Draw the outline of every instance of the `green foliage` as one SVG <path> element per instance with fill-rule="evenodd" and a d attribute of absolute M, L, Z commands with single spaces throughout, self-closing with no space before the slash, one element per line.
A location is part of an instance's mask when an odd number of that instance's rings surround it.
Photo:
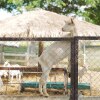
<path fill-rule="evenodd" d="M 88 13 L 88 18 L 90 18 L 90 21 L 96 24 L 100 25 L 100 0 L 97 0 L 97 4 L 96 2 L 95 6 L 93 6 L 90 8 L 85 11 Z"/>
<path fill-rule="evenodd" d="M 0 8 L 4 8 L 11 12 L 14 8 L 15 9 L 20 12 L 24 12 L 23 11 L 22 7 L 24 7 L 27 11 L 32 10 L 35 8 L 40 8 L 44 9 L 58 13 L 67 15 L 69 13 L 74 13 L 78 15 L 84 16 L 86 19 L 86 20 L 100 25 L 100 0 L 0 0 Z M 87 6 L 89 5 L 91 7 L 84 9 L 86 10 L 82 12 L 79 8 L 82 6 Z"/>

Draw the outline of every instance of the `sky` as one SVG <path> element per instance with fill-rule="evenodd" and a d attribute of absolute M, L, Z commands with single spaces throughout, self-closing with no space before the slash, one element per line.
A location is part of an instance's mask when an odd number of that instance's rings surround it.
<path fill-rule="evenodd" d="M 11 15 L 16 15 L 17 14 L 16 10 L 12 10 L 14 11 L 11 13 L 6 10 L 2 9 L 0 9 L 0 20 L 3 20 L 7 18 L 13 16 Z M 84 20 L 84 18 L 82 17 L 76 16 L 79 20 Z M 67 15 L 70 16 L 74 16 L 76 15 L 72 13 L 71 13 Z M 23 10 L 23 12 L 26 12 L 26 10 Z"/>
<path fill-rule="evenodd" d="M 3 20 L 7 18 L 12 16 L 13 15 L 5 10 L 1 9 L 0 10 L 0 20 Z"/>

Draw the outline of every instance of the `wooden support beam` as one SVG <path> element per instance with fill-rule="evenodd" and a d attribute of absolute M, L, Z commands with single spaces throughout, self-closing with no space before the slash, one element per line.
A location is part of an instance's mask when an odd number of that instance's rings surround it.
<path fill-rule="evenodd" d="M 41 41 L 39 41 L 39 47 L 38 56 L 40 56 L 42 54 L 44 46 L 43 47 L 43 42 Z M 38 68 L 41 68 L 41 66 L 38 62 Z"/>
<path fill-rule="evenodd" d="M 3 52 L 4 46 L 2 45 L 0 45 L 0 64 L 3 64 L 4 59 Z"/>

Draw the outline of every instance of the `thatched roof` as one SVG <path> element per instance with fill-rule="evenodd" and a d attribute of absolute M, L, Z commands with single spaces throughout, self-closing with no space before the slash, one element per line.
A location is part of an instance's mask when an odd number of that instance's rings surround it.
<path fill-rule="evenodd" d="M 65 20 L 67 21 L 71 19 L 71 18 L 66 16 L 57 14 L 53 12 L 42 10 L 35 10 L 33 11 L 27 12 L 22 14 L 11 17 L 3 21 L 0 21 L 0 37 L 60 37 L 67 36 L 68 33 L 67 32 L 63 32 L 62 29 L 62 28 L 65 24 Z M 76 20 L 74 20 L 75 22 L 76 32 L 77 30 L 78 35 L 82 35 L 83 33 L 83 36 L 86 32 L 87 36 L 91 35 L 94 36 L 100 36 L 99 34 L 100 30 L 100 26 L 94 25 L 90 23 Z M 88 35 L 87 33 L 88 31 Z"/>
<path fill-rule="evenodd" d="M 100 26 L 98 25 L 93 24 L 85 21 L 80 21 L 76 19 L 74 19 L 75 26 L 76 32 L 77 34 L 74 35 L 79 36 L 100 36 Z"/>

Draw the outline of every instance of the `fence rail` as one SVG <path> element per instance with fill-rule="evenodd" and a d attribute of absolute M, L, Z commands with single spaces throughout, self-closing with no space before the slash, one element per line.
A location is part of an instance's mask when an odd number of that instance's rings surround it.
<path fill-rule="evenodd" d="M 68 41 L 72 42 L 71 49 L 71 87 L 70 96 L 70 100 L 78 100 L 79 96 L 78 98 L 79 95 L 78 94 L 78 62 L 79 58 L 78 55 L 79 51 L 78 50 L 79 44 L 78 44 L 80 40 L 100 40 L 100 36 L 98 37 L 80 37 L 66 38 L 0 38 L 1 41 Z M 98 76 L 99 78 L 98 74 L 100 74 L 99 72 L 97 73 L 98 72 L 93 72 L 92 70 L 92 75 L 94 76 L 94 80 L 92 78 L 92 87 L 94 87 L 98 85 L 99 87 L 100 85 L 99 85 L 100 83 L 98 82 L 96 82 L 95 79 L 95 78 L 99 79 Z M 95 60 L 96 58 L 94 56 L 95 55 L 91 55 L 89 58 L 89 59 L 93 56 Z M 22 68 L 22 70 L 27 71 L 28 71 L 28 69 Z M 26 56 L 25 57 L 28 55 L 23 54 L 22 57 Z M 97 63 L 98 64 L 98 62 L 95 63 L 91 65 L 93 66 Z M 95 82 L 96 84 L 93 84 L 93 81 L 95 81 Z M 11 68 L 12 70 L 15 68 Z M 31 69 L 30 67 L 30 71 L 31 73 Z M 98 68 L 99 65 L 97 65 Z M 90 54 L 90 49 L 89 52 Z M 15 56 L 17 55 L 16 53 Z M 9 55 L 4 55 L 7 56 Z M 18 56 L 20 57 L 19 54 Z M 95 50 L 94 52 L 96 52 Z M 14 56 L 13 54 L 12 56 Z M 92 60 L 91 62 L 93 62 Z M 36 70 L 37 72 L 37 69 Z M 91 84 L 91 81 L 90 82 Z"/>
<path fill-rule="evenodd" d="M 37 56 L 38 55 L 24 53 L 24 54 L 10 53 L 3 53 L 3 55 L 4 61 L 8 61 L 7 60 L 14 63 L 22 63 L 22 65 L 27 65 L 27 61 L 28 63 L 27 58 L 31 57 L 36 58 Z M 62 66 L 67 63 L 66 62 L 66 61 L 62 61 L 58 64 L 61 66 Z M 8 57 L 10 58 L 7 58 Z"/>
<path fill-rule="evenodd" d="M 4 61 L 8 61 L 7 60 L 13 63 L 21 63 L 23 65 L 27 65 L 27 58 L 31 57 L 35 58 L 37 56 L 30 54 L 24 53 L 24 54 L 10 53 L 3 53 L 3 55 Z"/>

